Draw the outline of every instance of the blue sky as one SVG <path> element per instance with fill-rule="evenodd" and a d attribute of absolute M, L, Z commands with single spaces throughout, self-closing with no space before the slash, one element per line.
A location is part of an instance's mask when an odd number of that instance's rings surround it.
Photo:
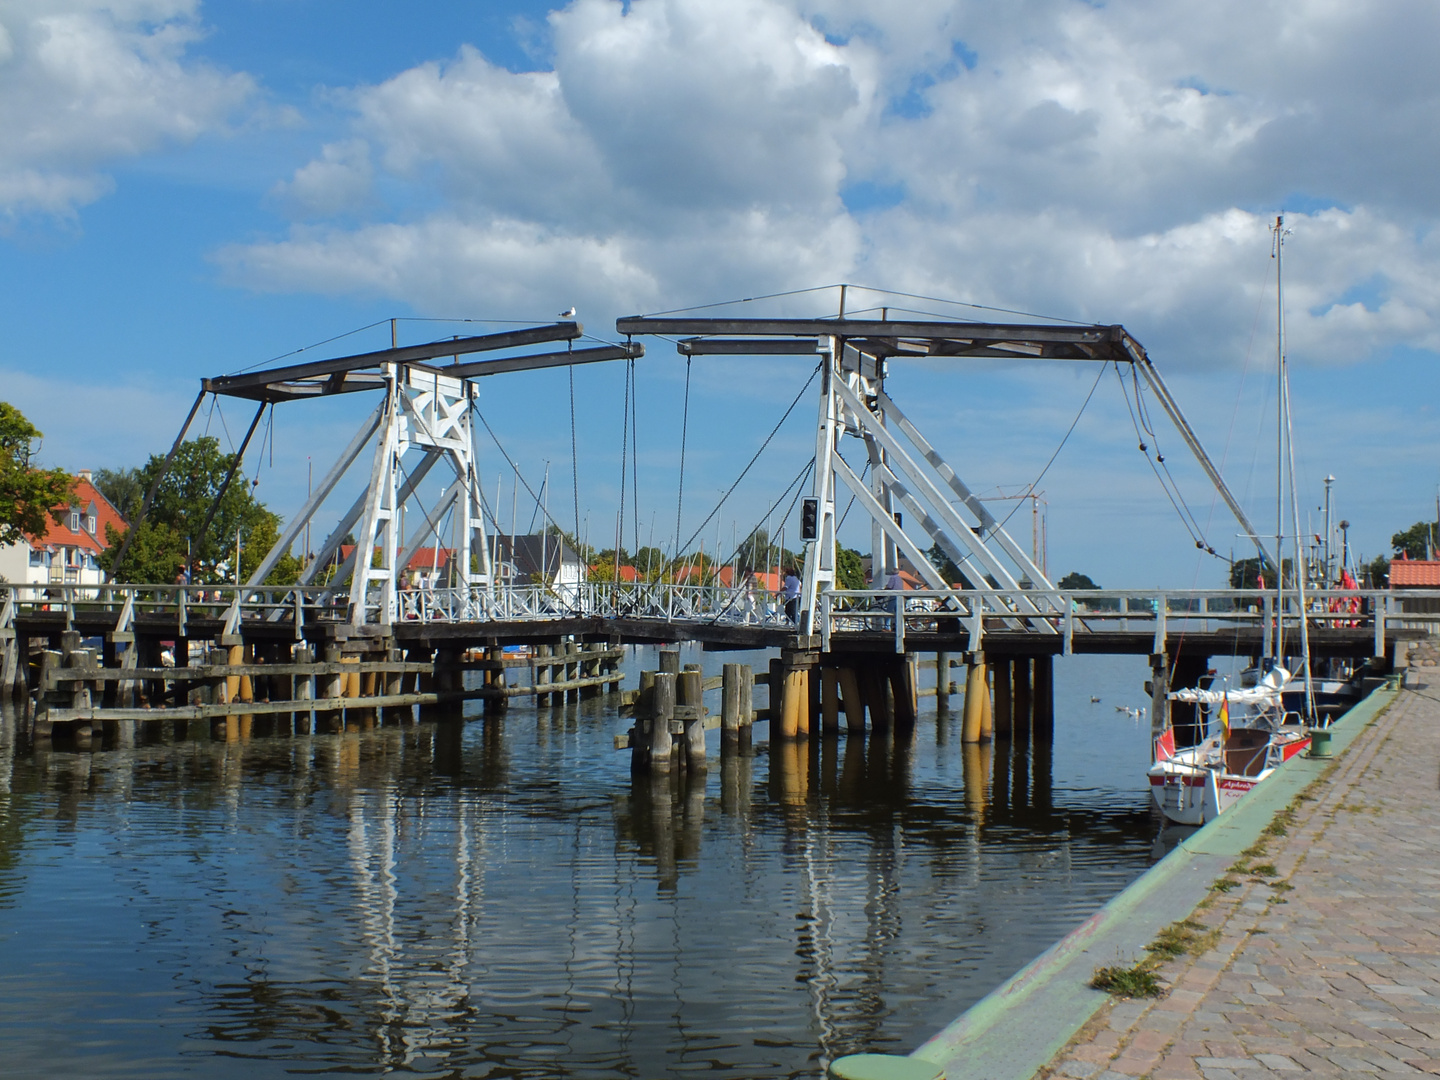
<path fill-rule="evenodd" d="M 1285 263 L 1303 502 L 1317 507 L 1327 472 L 1358 551 L 1379 554 L 1392 532 L 1434 512 L 1437 466 L 1436 75 L 1427 52 L 1440 16 L 1429 3 L 1149 3 L 728 0 L 384 5 L 313 0 L 0 0 L 0 392 L 45 429 L 44 458 L 69 468 L 133 464 L 169 445 L 202 376 L 229 372 L 395 316 L 404 341 L 466 331 L 435 319 L 544 320 L 574 303 L 591 334 L 612 338 L 614 317 L 841 282 L 1127 326 L 1147 347 L 1256 519 L 1273 517 L 1273 275 L 1267 224 L 1283 208 L 1293 229 Z M 1051 574 L 1080 569 L 1108 585 L 1219 585 L 1224 565 L 1200 556 L 1137 449 L 1122 397 L 1109 376 L 1044 479 Z M 1036 480 L 1094 382 L 1094 369 L 918 365 L 896 372 L 895 393 L 975 489 L 1013 491 Z M 793 359 L 695 363 L 683 533 L 692 533 L 805 379 Z M 553 503 L 572 506 L 568 382 L 553 372 L 485 386 L 490 417 L 533 485 L 551 461 Z M 641 537 L 673 540 L 684 362 L 659 341 L 639 366 Z M 251 463 L 259 494 L 285 515 L 302 497 L 308 463 L 325 468 L 364 406 L 351 400 L 278 411 L 272 455 Z M 577 371 L 581 518 L 613 523 L 618 490 L 620 366 Z M 811 413 L 802 407 L 717 519 L 721 539 L 748 530 L 809 457 Z M 1203 480 L 1163 429 L 1168 463 L 1217 550 L 1237 543 Z M 817 292 L 743 310 L 827 314 L 837 300 Z M 333 344 L 336 352 L 384 345 L 388 324 Z M 222 437 L 244 423 L 237 404 L 205 419 Z M 965 309 L 891 297 L 893 305 L 952 314 Z"/>

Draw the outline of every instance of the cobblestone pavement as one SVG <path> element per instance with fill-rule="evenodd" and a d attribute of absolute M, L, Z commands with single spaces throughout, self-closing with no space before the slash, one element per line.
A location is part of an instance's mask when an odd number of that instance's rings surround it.
<path fill-rule="evenodd" d="M 1440 1073 L 1440 671 L 1427 648 L 1414 657 L 1419 685 L 1405 691 L 1274 824 L 1260 847 L 1231 869 L 1229 891 L 1217 890 L 1191 917 L 1201 954 L 1169 960 L 1156 970 L 1168 990 L 1157 999 L 1118 1000 L 1102 1010 L 1040 1076 L 1100 1080 L 1145 1076 L 1160 1080 L 1257 1080 L 1314 1076 L 1379 1077 Z"/>

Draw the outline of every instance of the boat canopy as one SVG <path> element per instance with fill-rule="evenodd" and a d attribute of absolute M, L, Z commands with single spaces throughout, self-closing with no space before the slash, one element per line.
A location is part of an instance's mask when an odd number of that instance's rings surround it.
<path fill-rule="evenodd" d="M 1184 688 L 1170 692 L 1167 696 L 1169 700 L 1191 703 L 1218 705 L 1228 700 L 1231 705 L 1272 706 L 1279 704 L 1281 691 L 1291 679 L 1291 672 L 1278 665 L 1268 671 L 1256 686 L 1221 690 L 1193 688 Z"/>

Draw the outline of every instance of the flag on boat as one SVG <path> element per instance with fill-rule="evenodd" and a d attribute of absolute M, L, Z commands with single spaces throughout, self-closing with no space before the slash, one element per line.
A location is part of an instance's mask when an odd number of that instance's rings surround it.
<path fill-rule="evenodd" d="M 1228 700 L 1228 692 L 1222 700 L 1219 713 L 1219 717 L 1222 729 L 1222 738 L 1228 739 L 1230 732 L 1230 718 Z"/>

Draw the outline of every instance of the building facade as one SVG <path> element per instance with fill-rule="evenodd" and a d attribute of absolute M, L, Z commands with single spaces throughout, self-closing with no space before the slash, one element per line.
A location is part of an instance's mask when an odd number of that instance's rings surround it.
<path fill-rule="evenodd" d="M 62 508 L 61 522 L 48 521 L 44 535 L 23 537 L 18 543 L 0 547 L 0 579 L 15 584 L 101 584 L 105 578 L 97 560 L 106 547 L 106 525 L 112 525 L 117 532 L 123 532 L 126 526 L 120 514 L 93 485 L 90 470 L 81 470 L 77 475 L 70 502 Z"/>

